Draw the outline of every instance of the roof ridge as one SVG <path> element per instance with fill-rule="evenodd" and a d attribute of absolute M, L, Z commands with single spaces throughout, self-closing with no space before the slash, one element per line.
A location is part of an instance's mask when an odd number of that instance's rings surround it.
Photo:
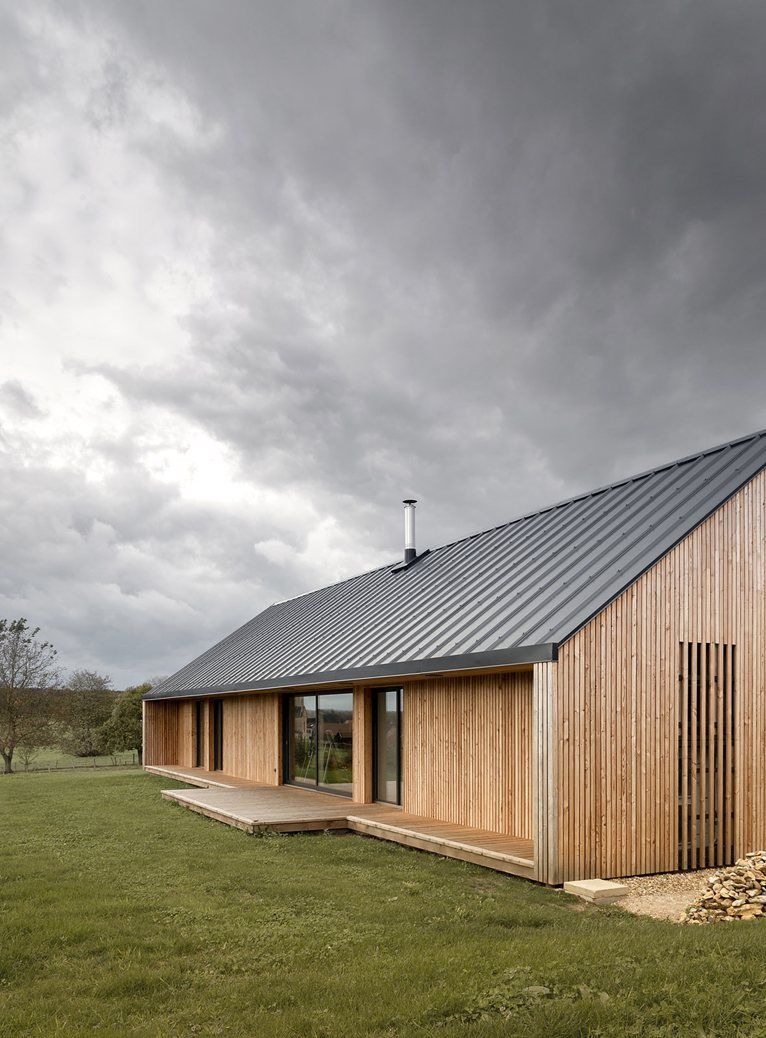
<path fill-rule="evenodd" d="M 523 520 L 532 518 L 630 483 L 647 478 L 658 473 L 722 451 L 756 439 L 766 435 L 766 428 L 737 438 L 666 463 L 661 464 L 637 474 L 621 478 L 612 483 L 602 485 L 590 490 L 581 492 L 573 496 L 519 515 L 488 528 L 484 528 L 441 545 L 430 550 L 435 552 L 481 535 L 499 530 Z"/>
<path fill-rule="evenodd" d="M 766 435 L 766 429 L 757 431 L 654 467 L 638 473 L 572 496 L 528 512 L 523 513 L 490 527 L 484 528 L 429 549 L 432 554 L 479 537 L 508 527 L 516 523 L 545 514 L 630 483 L 647 478 L 656 474 L 759 438 Z M 360 578 L 396 566 L 398 559 L 394 561 L 354 574 L 318 588 L 314 588 L 296 595 L 274 601 L 267 608 L 283 605 Z"/>

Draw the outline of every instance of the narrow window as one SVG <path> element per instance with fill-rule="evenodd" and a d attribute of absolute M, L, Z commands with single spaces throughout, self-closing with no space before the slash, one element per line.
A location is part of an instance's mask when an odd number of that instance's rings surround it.
<path fill-rule="evenodd" d="M 219 699 L 213 700 L 213 770 L 223 770 L 223 702 Z"/>
<path fill-rule="evenodd" d="M 375 690 L 374 740 L 375 799 L 392 804 L 400 805 L 402 801 L 401 759 L 402 755 L 402 705 L 403 693 L 401 688 Z"/>

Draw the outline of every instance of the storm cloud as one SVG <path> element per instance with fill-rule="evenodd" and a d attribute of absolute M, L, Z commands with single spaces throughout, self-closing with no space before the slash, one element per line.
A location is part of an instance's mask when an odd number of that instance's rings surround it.
<path fill-rule="evenodd" d="M 435 545 L 578 492 L 766 425 L 764 333 L 766 266 L 766 10 L 759 2 L 503 3 L 436 0 L 300 3 L 114 2 L 0 5 L 3 32 L 0 341 L 0 615 L 27 614 L 59 646 L 65 664 L 107 670 L 119 684 L 174 669 L 272 601 L 395 559 L 400 551 L 400 499 L 417 496 L 420 546 Z"/>

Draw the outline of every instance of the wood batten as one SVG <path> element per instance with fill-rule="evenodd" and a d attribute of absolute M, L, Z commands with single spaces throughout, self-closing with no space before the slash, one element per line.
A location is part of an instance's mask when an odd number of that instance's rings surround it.
<path fill-rule="evenodd" d="M 559 882 L 595 876 L 611 877 L 676 870 L 683 846 L 689 866 L 709 861 L 708 850 L 700 851 L 700 838 L 710 841 L 710 826 L 721 825 L 728 858 L 766 846 L 766 696 L 766 475 L 762 471 L 560 648 L 558 660 L 558 715 L 555 722 Z M 684 717 L 684 699 L 678 694 L 680 681 L 692 683 L 698 717 Z M 722 734 L 712 757 L 708 740 L 717 736 L 709 711 L 714 709 Z M 678 797 L 696 797 L 685 827 Z M 707 669 L 713 666 L 724 680 L 711 690 Z M 693 672 L 684 676 L 683 652 L 686 645 L 686 666 Z M 726 713 L 733 722 L 731 732 L 726 729 Z M 734 815 L 733 841 L 728 833 Z M 710 811 L 723 816 L 711 821 Z"/>
<path fill-rule="evenodd" d="M 404 690 L 403 723 L 403 809 L 409 813 L 531 840 L 534 833 L 532 775 L 532 670 L 521 673 L 439 678 L 426 683 L 405 683 Z"/>
<path fill-rule="evenodd" d="M 555 775 L 556 755 L 556 680 L 557 672 L 555 663 L 543 663 L 534 665 L 532 698 L 533 762 L 534 852 L 534 879 L 554 885 L 557 881 L 557 793 Z"/>
<path fill-rule="evenodd" d="M 736 650 L 734 645 L 681 642 L 679 646 L 678 680 L 679 696 L 678 752 L 679 772 L 678 868 L 683 869 L 718 867 L 732 863 L 734 856 L 734 720 L 736 716 L 736 688 L 734 679 Z"/>
<path fill-rule="evenodd" d="M 353 789 L 352 798 L 354 802 L 364 804 L 373 802 L 374 797 L 373 772 L 373 710 L 372 691 L 367 688 L 355 688 L 353 694 Z"/>
<path fill-rule="evenodd" d="M 196 737 L 195 730 L 195 705 L 193 701 L 186 700 L 179 703 L 178 710 L 178 742 L 177 765 L 185 767 L 193 767 L 195 762 L 194 757 L 195 741 Z"/>

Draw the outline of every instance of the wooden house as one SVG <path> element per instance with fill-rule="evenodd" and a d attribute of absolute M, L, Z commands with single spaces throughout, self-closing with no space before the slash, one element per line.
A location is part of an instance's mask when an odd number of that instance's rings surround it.
<path fill-rule="evenodd" d="M 216 771 L 255 790 L 298 790 L 338 806 L 349 827 L 422 846 L 476 860 L 490 865 L 510 840 L 527 851 L 505 855 L 505 869 L 549 883 L 720 865 L 766 844 L 766 434 L 758 433 L 577 497 L 428 552 L 415 553 L 411 525 L 405 560 L 270 607 L 152 690 L 145 698 L 145 764 L 156 770 L 201 776 L 200 785 L 214 781 Z M 474 856 L 454 852 L 461 846 L 479 848 Z"/>

